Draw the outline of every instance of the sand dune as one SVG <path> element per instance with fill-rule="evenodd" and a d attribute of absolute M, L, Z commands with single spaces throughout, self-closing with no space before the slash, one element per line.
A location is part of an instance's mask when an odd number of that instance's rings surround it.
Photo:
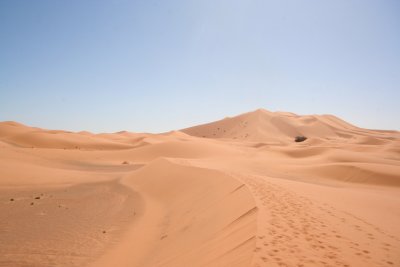
<path fill-rule="evenodd" d="M 210 138 L 228 138 L 264 142 L 275 142 L 281 144 L 291 143 L 296 136 L 302 135 L 311 138 L 336 139 L 353 139 L 360 136 L 366 136 L 367 140 L 359 141 L 361 143 L 376 143 L 379 138 L 383 139 L 400 138 L 399 133 L 394 131 L 372 131 L 356 127 L 332 115 L 312 115 L 302 116 L 291 113 L 276 112 L 272 112 L 262 109 L 258 110 L 207 124 L 192 127 L 181 130 L 186 133 L 194 136 Z"/>
<path fill-rule="evenodd" d="M 32 148 L 48 148 L 71 149 L 93 149 L 97 150 L 106 149 L 123 149 L 132 147 L 132 145 L 128 145 L 111 140 L 102 139 L 88 132 L 84 132 L 76 133 L 64 131 L 46 130 L 26 126 L 13 122 L 4 122 L 0 124 L 0 140 L 16 146 Z"/>
<path fill-rule="evenodd" d="M 153 204 L 158 211 L 157 214 L 147 213 L 139 214 L 141 220 L 145 223 L 134 226 L 130 234 L 146 241 L 146 244 L 137 244 L 137 250 L 141 251 L 140 256 L 129 258 L 123 257 L 132 239 L 128 238 L 92 266 L 109 266 L 117 262 L 117 266 L 207 266 L 246 266 L 251 264 L 252 252 L 255 242 L 256 218 L 256 209 L 251 195 L 247 188 L 237 181 L 228 176 L 216 171 L 178 165 L 164 159 L 158 159 L 150 163 L 132 175 L 124 178 L 123 183 L 136 188 L 142 195 L 146 203 L 150 203 L 149 210 Z"/>
<path fill-rule="evenodd" d="M 321 116 L 299 116 L 294 114 L 277 112 L 277 113 L 267 111 L 267 110 L 260 109 L 255 111 L 243 114 L 232 118 L 228 118 L 218 121 L 181 130 L 191 135 L 210 138 L 229 138 L 256 141 L 274 141 L 283 143 L 292 141 L 295 136 L 302 135 L 313 137 L 337 137 L 335 130 L 337 125 L 326 119 L 322 119 Z"/>
<path fill-rule="evenodd" d="M 400 256 L 400 137 L 400 132 L 362 129 L 331 115 L 312 115 L 302 116 L 291 113 L 257 110 L 234 117 L 177 131 L 159 134 L 121 132 L 100 134 L 40 129 L 13 122 L 0 122 L 0 266 L 237 266 L 400 266 Z M 296 135 L 308 136 L 307 140 L 299 143 L 293 142 Z"/>

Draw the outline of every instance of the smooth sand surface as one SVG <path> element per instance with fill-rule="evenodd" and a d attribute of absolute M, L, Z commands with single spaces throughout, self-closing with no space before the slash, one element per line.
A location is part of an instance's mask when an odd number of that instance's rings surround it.
<path fill-rule="evenodd" d="M 12 122 L 0 122 L 0 266 L 128 266 L 132 267 L 161 266 L 296 266 L 400 266 L 400 133 L 396 131 L 368 130 L 359 128 L 330 115 L 316 115 L 302 116 L 286 112 L 271 112 L 262 109 L 207 124 L 161 134 L 151 134 L 122 132 L 107 134 L 95 134 L 83 131 L 78 133 L 35 128 Z M 308 136 L 307 140 L 299 143 L 293 142 L 296 135 Z"/>

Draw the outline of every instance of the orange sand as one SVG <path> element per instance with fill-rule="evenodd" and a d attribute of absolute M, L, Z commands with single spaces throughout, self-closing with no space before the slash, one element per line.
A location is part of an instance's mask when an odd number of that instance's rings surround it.
<path fill-rule="evenodd" d="M 242 115 L 207 124 L 162 134 L 143 134 L 124 132 L 109 134 L 76 133 L 28 127 L 14 122 L 0 122 L 0 266 L 128 266 L 132 267 L 161 266 L 297 266 L 400 266 L 400 133 L 396 131 L 384 131 L 361 129 L 330 115 L 301 116 L 290 113 L 257 110 Z M 305 142 L 295 143 L 293 138 L 299 134 L 309 137 Z"/>

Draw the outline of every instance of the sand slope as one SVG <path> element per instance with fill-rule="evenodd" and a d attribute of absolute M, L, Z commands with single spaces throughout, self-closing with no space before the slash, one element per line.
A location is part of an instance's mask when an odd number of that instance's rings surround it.
<path fill-rule="evenodd" d="M 138 202 L 128 189 L 115 182 L 107 182 L 105 183 L 82 184 L 74 186 L 52 186 L 31 188 L 1 189 L 0 221 L 1 237 L 0 249 L 1 253 L 0 260 L 0 266 L 83 266 L 98 256 L 116 236 L 120 235 L 134 217 L 133 211 Z"/>
<path fill-rule="evenodd" d="M 398 266 L 400 262 L 400 142 L 400 132 L 361 129 L 330 115 L 301 116 L 291 113 L 258 110 L 216 122 L 161 134 L 132 133 L 124 132 L 101 134 L 47 130 L 10 122 L 0 122 L 0 266 L 270 266 Z M 303 143 L 294 143 L 293 138 L 297 135 L 304 135 L 310 138 Z"/>
<path fill-rule="evenodd" d="M 132 236 L 145 240 L 145 244 L 141 243 L 132 250 L 142 251 L 137 257 L 125 258 L 126 248 L 132 239 L 128 238 L 122 242 L 127 245 L 120 245 L 92 266 L 110 266 L 110 264 L 118 262 L 117 266 L 249 266 L 252 259 L 252 249 L 255 243 L 256 217 L 256 209 L 251 195 L 247 188 L 231 177 L 215 171 L 179 165 L 165 159 L 159 159 L 150 163 L 132 175 L 123 179 L 123 183 L 136 188 L 149 205 L 144 209 L 149 209 L 150 213 L 139 214 L 140 220 L 132 230 Z M 156 214 L 151 213 L 152 209 L 157 210 Z"/>

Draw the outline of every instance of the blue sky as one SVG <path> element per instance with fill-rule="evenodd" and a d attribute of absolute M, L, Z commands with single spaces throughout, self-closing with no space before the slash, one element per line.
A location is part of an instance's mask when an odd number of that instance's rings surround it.
<path fill-rule="evenodd" d="M 156 132 L 168 131 L 214 120 L 259 108 L 303 114 L 333 114 L 361 127 L 400 130 L 400 2 L 396 0 L 338 0 L 332 1 L 290 0 L 222 0 L 127 1 L 123 0 L 61 1 L 1 0 L 0 5 L 0 121 L 11 120 L 44 128 L 109 132 L 122 130 Z"/>

